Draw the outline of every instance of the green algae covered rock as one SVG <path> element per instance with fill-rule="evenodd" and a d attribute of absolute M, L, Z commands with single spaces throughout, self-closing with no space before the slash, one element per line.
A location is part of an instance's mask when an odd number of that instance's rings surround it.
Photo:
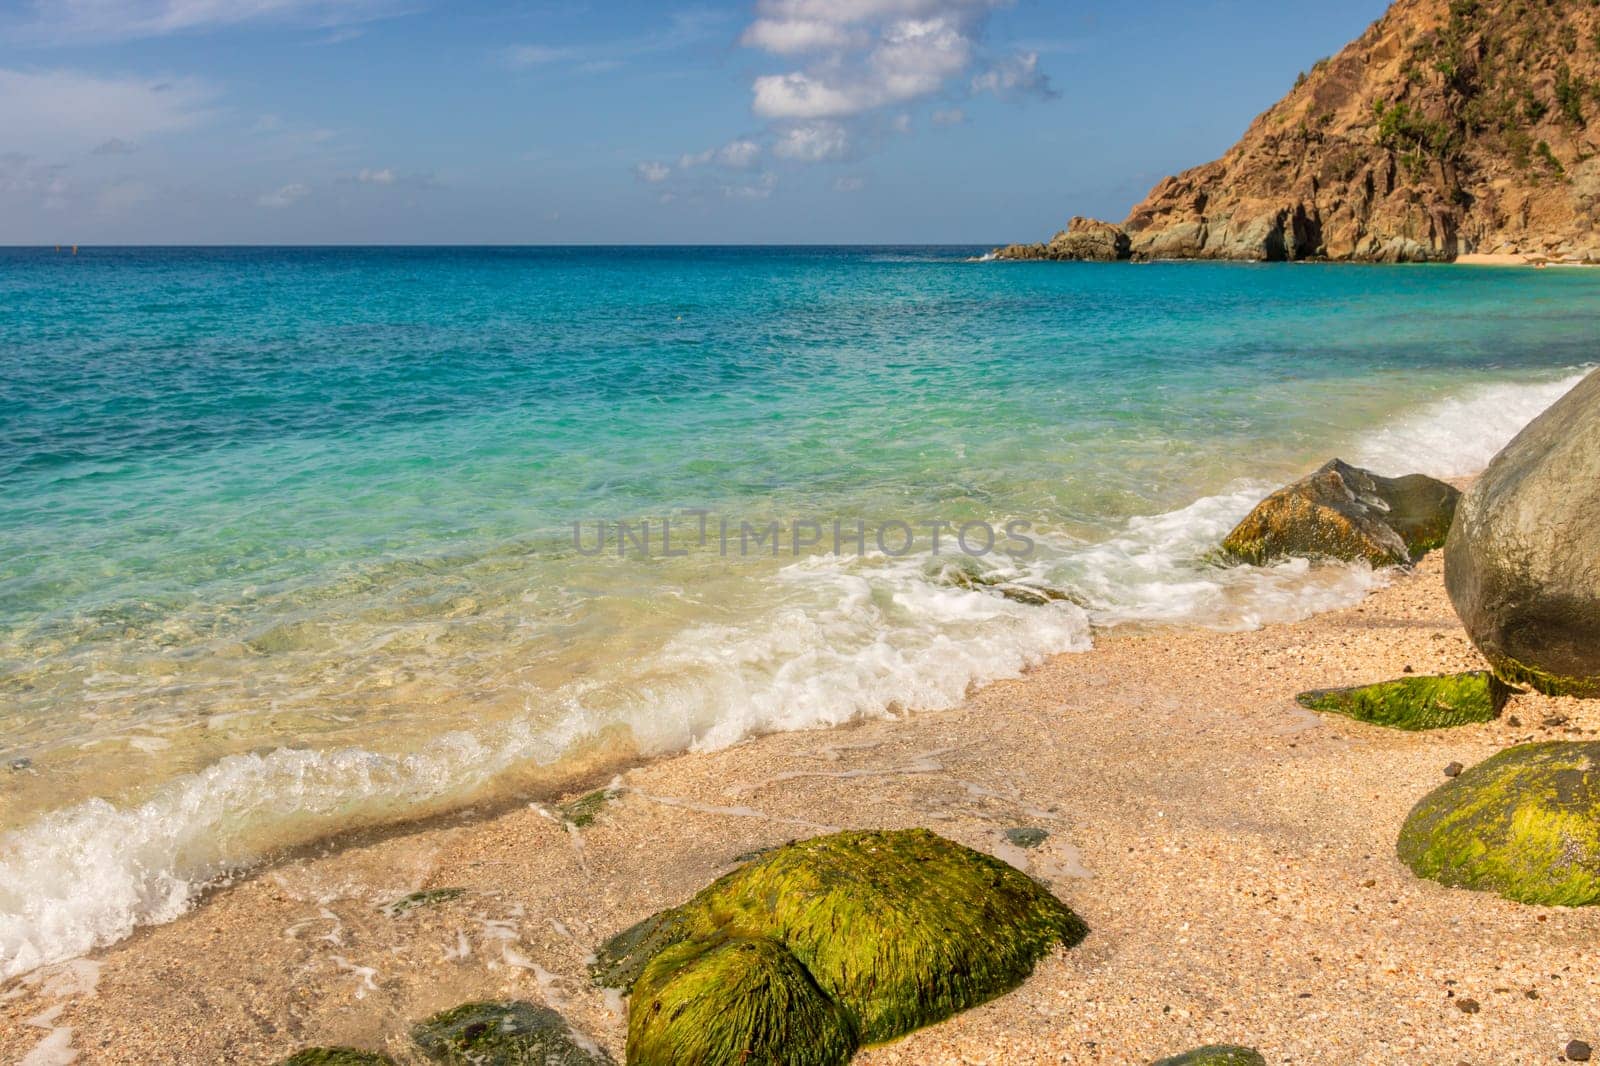
<path fill-rule="evenodd" d="M 1268 496 L 1221 543 L 1225 554 L 1240 561 L 1258 565 L 1287 556 L 1369 562 L 1372 566 L 1409 565 L 1426 552 L 1444 545 L 1461 493 L 1452 486 L 1421 474 L 1389 479 L 1334 459 L 1311 475 Z"/>
<path fill-rule="evenodd" d="M 990 999 L 1019 984 L 1055 943 L 1074 945 L 1088 933 L 1082 921 L 1043 887 L 1006 863 L 920 830 L 845 832 L 786 845 L 722 877 L 686 903 L 625 932 L 602 948 L 593 970 L 620 983 L 637 974 L 630 1010 L 630 1047 L 678 1046 L 679 1062 L 719 1061 L 714 1052 L 738 1045 L 756 1055 L 783 1046 L 783 1063 L 833 1062 L 841 1032 L 853 1033 L 865 1044 L 885 1041 Z M 782 1003 L 807 1003 L 812 985 L 841 1012 L 848 1025 L 835 1026 L 819 1003 L 806 1007 L 802 1023 L 820 1036 L 803 1046 L 781 1043 Z M 674 1043 L 676 1036 L 699 1041 L 693 1054 Z M 741 988 L 737 995 L 710 992 L 712 986 Z M 686 989 L 701 989 L 692 1009 Z"/>
<path fill-rule="evenodd" d="M 390 903 L 381 908 L 384 913 L 393 918 L 398 918 L 414 910 L 457 899 L 465 895 L 465 889 L 450 887 L 413 892 Z"/>
<path fill-rule="evenodd" d="M 1467 770 L 1423 798 L 1410 813 L 1400 833 L 1397 849 L 1400 858 L 1419 876 L 1451 886 L 1496 892 L 1509 899 L 1530 904 L 1577 906 L 1600 903 L 1600 742 L 1546 742 L 1512 747 Z"/>
<path fill-rule="evenodd" d="M 1158 1060 L 1151 1066 L 1267 1066 L 1264 1057 L 1254 1049 L 1232 1045 L 1209 1045 L 1179 1055 Z"/>
<path fill-rule="evenodd" d="M 1341 714 L 1368 723 L 1409 731 L 1436 729 L 1494 720 L 1503 709 L 1511 690 L 1486 670 L 1453 675 L 1409 677 L 1360 687 L 1311 691 L 1296 697 L 1303 706 L 1316 711 Z"/>
<path fill-rule="evenodd" d="M 682 1066 L 718 1066 L 735 1063 L 750 1066 L 833 1066 L 847 1062 L 858 1044 L 857 1028 L 848 1013 L 818 987 L 808 972 L 785 947 L 773 940 L 732 938 L 713 942 L 684 942 L 665 949 L 648 964 L 635 986 L 629 1016 L 628 1063 Z"/>
<path fill-rule="evenodd" d="M 502 1002 L 472 1002 L 446 1010 L 413 1027 L 412 1039 L 431 1060 L 451 1066 L 605 1066 L 612 1061 L 602 1050 L 576 1036 L 559 1013 L 521 1001 Z"/>
<path fill-rule="evenodd" d="M 393 1060 L 384 1055 L 348 1047 L 314 1047 L 302 1050 L 282 1061 L 281 1066 L 394 1066 Z"/>

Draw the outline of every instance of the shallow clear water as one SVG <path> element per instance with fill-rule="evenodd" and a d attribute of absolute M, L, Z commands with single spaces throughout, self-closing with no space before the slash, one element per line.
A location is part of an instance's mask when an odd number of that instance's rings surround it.
<path fill-rule="evenodd" d="M 339 827 L 429 811 L 608 760 L 959 700 L 973 683 L 1014 674 L 1049 653 L 1089 647 L 1094 626 L 1136 622 L 1245 627 L 1350 602 L 1382 578 L 1358 567 L 1221 568 L 1207 553 L 1265 489 L 1336 454 L 1391 472 L 1471 473 L 1594 358 L 1600 277 L 1589 272 L 1311 266 L 1001 264 L 968 262 L 977 249 L 355 249 L 0 251 L 0 759 L 27 764 L 0 777 L 0 975 L 72 953 L 179 912 L 203 879 Z M 968 559 L 950 542 L 959 524 L 1024 522 L 1035 551 Z M 830 554 L 832 522 L 917 528 L 914 551 Z M 740 525 L 816 523 L 821 549 L 737 552 Z M 590 554 L 601 521 L 653 522 L 653 550 Z M 961 578 L 975 572 L 1027 581 L 1066 598 L 1022 604 Z M 683 555 L 661 555 L 661 519 L 670 518 Z M 940 554 L 931 552 L 928 522 L 949 523 Z M 735 546 L 725 555 L 716 532 L 725 517 Z M 693 509 L 711 512 L 704 545 Z"/>

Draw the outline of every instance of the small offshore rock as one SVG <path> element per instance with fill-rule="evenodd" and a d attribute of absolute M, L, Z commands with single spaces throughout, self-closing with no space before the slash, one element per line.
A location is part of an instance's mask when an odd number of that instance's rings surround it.
<path fill-rule="evenodd" d="M 1032 827 L 1019 827 L 1005 830 L 1004 837 L 1011 844 L 1026 849 L 1032 849 L 1042 845 L 1049 835 L 1048 831 L 1042 828 Z"/>
<path fill-rule="evenodd" d="M 431 1060 L 450 1066 L 611 1066 L 612 1060 L 598 1046 L 574 1033 L 561 1015 L 547 1008 L 521 1001 L 471 1002 L 446 1010 L 412 1027 L 412 1039 Z"/>
<path fill-rule="evenodd" d="M 1445 766 L 1443 773 L 1446 777 L 1453 778 L 1457 777 L 1462 773 L 1465 768 L 1459 761 L 1453 761 Z"/>
<path fill-rule="evenodd" d="M 1235 1045 L 1207 1045 L 1182 1054 L 1158 1060 L 1151 1066 L 1266 1066 L 1266 1059 L 1254 1049 Z"/>
<path fill-rule="evenodd" d="M 1569 1042 L 1564 1049 L 1564 1055 L 1567 1060 L 1573 1062 L 1586 1062 L 1590 1060 L 1592 1055 L 1592 1047 L 1584 1041 L 1575 1039 Z"/>
<path fill-rule="evenodd" d="M 1223 552 L 1239 561 L 1259 565 L 1284 557 L 1324 558 L 1346 561 L 1365 561 L 1375 567 L 1412 564 L 1423 554 L 1444 544 L 1461 494 L 1455 487 L 1419 473 L 1391 479 L 1334 459 L 1312 474 L 1277 491 L 1261 502 L 1222 541 Z"/>
<path fill-rule="evenodd" d="M 994 258 L 1006 260 L 1109 261 L 1127 260 L 1131 252 L 1131 238 L 1119 225 L 1077 215 L 1070 220 L 1067 229 L 1060 231 L 1048 242 L 1041 244 L 1013 244 L 993 251 Z"/>

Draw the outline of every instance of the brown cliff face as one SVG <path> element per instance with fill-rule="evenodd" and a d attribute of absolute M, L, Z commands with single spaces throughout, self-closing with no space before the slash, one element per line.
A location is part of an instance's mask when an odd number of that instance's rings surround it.
<path fill-rule="evenodd" d="M 1131 236 L 1131 257 L 1269 260 L 1320 258 L 1385 262 L 1447 260 L 1466 253 L 1513 253 L 1600 262 L 1600 4 L 1587 0 L 1396 0 L 1385 15 L 1340 53 L 1316 64 L 1284 99 L 1256 119 L 1225 157 L 1163 180 L 1130 214 L 1122 228 Z"/>

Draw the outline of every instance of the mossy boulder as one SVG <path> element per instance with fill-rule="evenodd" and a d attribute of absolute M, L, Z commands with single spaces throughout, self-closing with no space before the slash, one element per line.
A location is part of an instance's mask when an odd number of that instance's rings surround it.
<path fill-rule="evenodd" d="M 656 1046 L 654 1030 L 680 988 L 710 988 L 704 974 L 737 968 L 746 987 L 768 989 L 765 1004 L 745 1004 L 708 992 L 698 1008 L 701 1048 L 775 1047 L 780 1001 L 803 1001 L 807 992 L 785 960 L 791 958 L 823 996 L 841 1010 L 862 1043 L 882 1042 L 992 998 L 1019 984 L 1054 944 L 1074 945 L 1088 933 L 1083 922 L 1043 887 L 1004 862 L 920 830 L 846 832 L 786 845 L 719 879 L 685 904 L 627 931 L 600 949 L 596 975 L 639 973 L 630 1007 L 630 1045 Z M 821 1013 L 805 1023 L 826 1035 L 812 1053 L 786 1047 L 784 1062 L 831 1062 L 838 1030 Z M 759 942 L 774 945 L 728 957 L 723 944 Z M 636 969 L 636 959 L 653 950 L 647 964 Z"/>
<path fill-rule="evenodd" d="M 1426 552 L 1444 545 L 1461 493 L 1452 486 L 1419 473 L 1391 479 L 1334 459 L 1311 475 L 1271 494 L 1222 540 L 1223 551 L 1235 560 L 1258 565 L 1289 556 L 1366 562 L 1374 566 L 1409 565 Z"/>
<path fill-rule="evenodd" d="M 613 1060 L 593 1044 L 576 1036 L 561 1016 L 552 1010 L 521 1001 L 501 1002 L 472 1002 L 446 1010 L 412 1027 L 413 1042 L 433 1061 L 454 1066 L 605 1066 Z"/>
<path fill-rule="evenodd" d="M 1315 711 L 1341 714 L 1367 723 L 1411 731 L 1429 730 L 1492 720 L 1499 715 L 1511 693 L 1510 689 L 1486 670 L 1452 675 L 1410 677 L 1364 686 L 1313 691 L 1300 694 L 1296 699 L 1304 706 Z"/>
<path fill-rule="evenodd" d="M 1501 677 L 1514 684 L 1525 684 L 1547 694 L 1600 698 L 1600 373 L 1591 374 L 1526 427 L 1491 462 L 1461 503 L 1444 556 L 1447 592 L 1472 640 Z"/>
<path fill-rule="evenodd" d="M 279 1066 L 394 1066 L 393 1060 L 385 1055 L 349 1047 L 336 1046 L 308 1048 L 298 1052 L 281 1062 Z"/>
<path fill-rule="evenodd" d="M 711 942 L 683 942 L 663 950 L 646 967 L 634 989 L 635 1008 L 629 1010 L 628 1063 L 682 1066 L 721 1066 L 727 1064 L 786 1066 L 833 1066 L 847 1061 L 859 1043 L 855 1025 L 849 1014 L 817 986 L 809 973 L 785 947 L 773 940 L 733 938 Z"/>
<path fill-rule="evenodd" d="M 1495 892 L 1509 899 L 1531 904 L 1577 906 L 1600 903 L 1600 742 L 1548 742 L 1512 747 L 1467 770 L 1423 798 L 1410 813 L 1400 833 L 1397 849 L 1400 858 L 1419 876 L 1452 886 Z"/>
<path fill-rule="evenodd" d="M 1253 1049 L 1234 1045 L 1209 1045 L 1178 1055 L 1159 1060 L 1151 1066 L 1266 1066 L 1266 1061 L 1262 1055 Z"/>

